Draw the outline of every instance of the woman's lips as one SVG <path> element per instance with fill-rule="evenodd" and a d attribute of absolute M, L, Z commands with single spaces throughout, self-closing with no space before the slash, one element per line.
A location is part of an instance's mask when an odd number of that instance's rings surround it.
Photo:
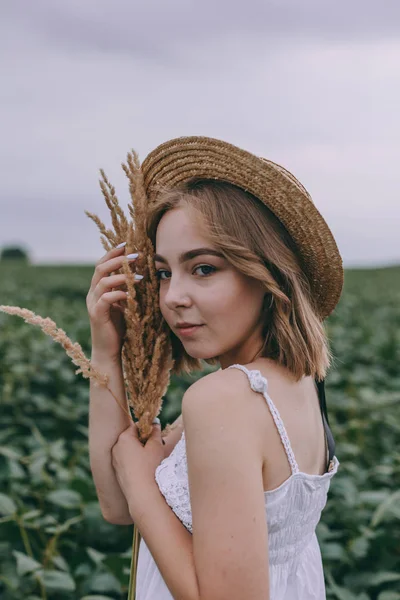
<path fill-rule="evenodd" d="M 189 336 L 191 335 L 201 328 L 204 325 L 195 325 L 197 326 L 185 327 L 181 327 L 177 328 L 178 334 L 182 336 Z"/>

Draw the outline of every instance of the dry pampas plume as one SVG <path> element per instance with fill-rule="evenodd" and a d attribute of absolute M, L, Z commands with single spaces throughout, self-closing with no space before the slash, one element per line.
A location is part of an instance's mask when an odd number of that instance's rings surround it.
<path fill-rule="evenodd" d="M 114 274 L 123 273 L 127 276 L 126 283 L 128 294 L 124 311 L 126 330 L 121 356 L 128 403 L 137 421 L 139 437 L 143 444 L 151 434 L 153 420 L 160 412 L 162 405 L 162 399 L 168 387 L 170 379 L 170 372 L 173 366 L 172 351 L 168 328 L 159 309 L 159 298 L 158 285 L 154 265 L 154 249 L 151 241 L 146 234 L 146 216 L 147 198 L 140 163 L 136 152 L 132 150 L 127 155 L 127 164 L 121 164 L 128 179 L 131 201 L 128 205 L 131 220 L 128 220 L 119 204 L 115 190 L 101 169 L 100 187 L 110 213 L 114 230 L 108 229 L 97 216 L 87 211 L 86 215 L 94 221 L 102 234 L 101 243 L 107 252 L 122 242 L 126 242 L 125 253 L 139 252 L 139 257 L 134 267 L 127 262 Z M 93 378 L 96 384 L 106 387 L 120 407 L 132 418 L 131 414 L 125 405 L 125 399 L 116 398 L 108 386 L 109 379 L 107 373 L 101 373 L 93 367 L 78 343 L 73 343 L 62 329 L 57 328 L 56 324 L 49 318 L 44 318 L 25 308 L 1 305 L 0 310 L 11 315 L 21 316 L 27 323 L 39 326 L 48 335 L 61 344 L 74 364 L 80 367 L 76 372 L 86 378 Z M 134 268 L 144 276 L 140 286 L 134 285 Z M 172 427 L 168 424 L 162 433 L 162 437 L 167 436 Z"/>

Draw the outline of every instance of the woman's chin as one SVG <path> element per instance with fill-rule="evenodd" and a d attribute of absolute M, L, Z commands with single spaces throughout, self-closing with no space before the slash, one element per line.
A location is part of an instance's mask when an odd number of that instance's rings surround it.
<path fill-rule="evenodd" d="M 188 344 L 185 348 L 186 353 L 191 357 L 197 359 L 208 360 L 212 359 L 216 357 L 216 354 L 212 352 L 208 352 L 203 348 L 189 348 L 190 344 Z"/>

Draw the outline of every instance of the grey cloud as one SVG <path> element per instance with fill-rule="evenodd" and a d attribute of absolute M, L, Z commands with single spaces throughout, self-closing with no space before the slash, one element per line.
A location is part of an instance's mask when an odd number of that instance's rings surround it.
<path fill-rule="evenodd" d="M 80 262 L 96 261 L 102 251 L 97 230 L 84 213 L 85 208 L 110 223 L 97 183 L 98 167 L 103 166 L 126 206 L 127 184 L 119 164 L 133 144 L 142 158 L 159 143 L 180 135 L 207 135 L 226 140 L 278 162 L 292 171 L 306 186 L 338 240 L 346 264 L 393 261 L 400 258 L 397 228 L 399 217 L 398 191 L 400 187 L 398 166 L 400 82 L 399 77 L 400 45 L 398 33 L 400 2 L 347 2 L 264 0 L 241 3 L 178 0 L 141 2 L 139 9 L 122 1 L 86 0 L 18 2 L 3 3 L 0 24 L 0 48 L 8 52 L 9 60 L 2 63 L 1 130 L 0 146 L 1 192 L 0 245 L 19 239 L 31 247 L 35 260 L 57 262 L 74 259 Z"/>
<path fill-rule="evenodd" d="M 179 60 L 178 48 L 190 42 L 200 41 L 206 44 L 208 39 L 230 33 L 237 35 L 239 45 L 245 43 L 249 34 L 261 35 L 266 48 L 276 44 L 283 45 L 295 43 L 296 38 L 328 40 L 367 40 L 395 38 L 400 37 L 400 3 L 396 0 L 388 0 L 381 2 L 374 0 L 358 0 L 331 2 L 316 0 L 250 0 L 245 3 L 229 0 L 203 0 L 199 2 L 184 0 L 149 0 L 139 3 L 117 0 L 70 0 L 66 2 L 55 2 L 51 0 L 30 1 L 8 3 L 3 10 L 9 26 L 20 24 L 39 35 L 49 44 L 66 48 L 70 53 L 79 51 L 108 53 L 124 53 L 164 61 L 175 54 L 175 60 Z"/>

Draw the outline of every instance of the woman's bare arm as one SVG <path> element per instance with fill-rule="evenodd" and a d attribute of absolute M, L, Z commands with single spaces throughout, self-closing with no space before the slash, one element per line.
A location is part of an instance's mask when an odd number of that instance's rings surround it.
<path fill-rule="evenodd" d="M 132 521 L 126 499 L 120 487 L 112 465 L 112 448 L 116 443 L 121 432 L 129 426 L 130 420 L 128 415 L 124 413 L 108 390 L 103 387 L 97 387 L 91 378 L 90 383 L 89 425 L 89 453 L 91 470 L 102 514 L 106 521 L 116 524 L 131 524 Z M 115 361 L 99 359 L 92 353 L 91 362 L 96 369 L 109 376 L 109 386 L 113 394 L 128 408 L 121 361 Z"/>
<path fill-rule="evenodd" d="M 113 524 L 128 525 L 133 523 L 126 499 L 118 483 L 112 463 L 112 448 L 117 441 L 120 433 L 128 427 L 130 423 L 129 417 L 125 414 L 107 389 L 103 387 L 96 387 L 90 379 L 89 431 L 89 453 L 91 470 L 102 514 L 105 520 Z M 91 358 L 92 364 L 101 372 L 109 375 L 109 386 L 115 396 L 128 408 L 121 361 L 105 361 L 96 357 L 94 352 Z M 181 436 L 183 431 L 182 416 L 180 415 L 172 425 L 169 434 L 164 438 L 165 444 L 165 457 L 169 455 Z"/>

